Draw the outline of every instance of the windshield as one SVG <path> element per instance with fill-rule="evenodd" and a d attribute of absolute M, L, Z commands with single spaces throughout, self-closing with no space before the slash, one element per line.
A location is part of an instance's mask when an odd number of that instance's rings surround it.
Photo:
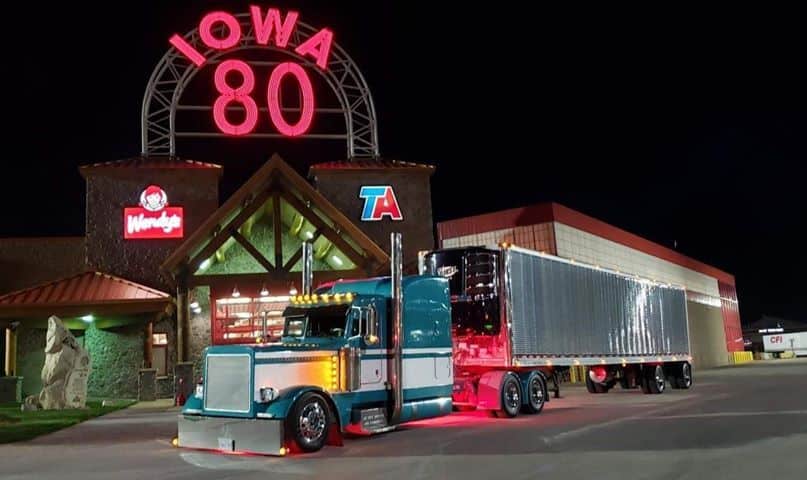
<path fill-rule="evenodd" d="M 301 307 L 293 306 L 287 307 L 283 314 L 286 319 L 284 333 L 284 337 L 308 338 L 312 337 L 327 338 L 343 337 L 346 328 L 348 305 L 333 305 L 318 307 Z"/>

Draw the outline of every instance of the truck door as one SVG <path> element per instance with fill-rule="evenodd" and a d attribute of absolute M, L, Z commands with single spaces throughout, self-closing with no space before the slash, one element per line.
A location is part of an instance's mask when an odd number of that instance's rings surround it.
<path fill-rule="evenodd" d="M 382 349 L 382 342 L 378 342 L 374 345 L 369 345 L 365 342 L 361 340 L 361 381 L 362 389 L 377 389 L 374 387 L 379 387 L 383 388 L 383 370 L 385 366 L 385 350 Z M 358 328 L 352 333 L 355 335 L 364 336 L 367 329 L 367 323 L 369 320 L 369 311 L 370 305 L 363 307 L 353 307 L 352 312 L 354 325 Z"/>

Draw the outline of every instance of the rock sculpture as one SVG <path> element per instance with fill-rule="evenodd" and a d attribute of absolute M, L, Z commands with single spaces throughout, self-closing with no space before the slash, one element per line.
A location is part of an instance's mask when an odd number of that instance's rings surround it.
<path fill-rule="evenodd" d="M 49 409 L 83 408 L 86 402 L 88 377 L 91 370 L 90 358 L 86 350 L 78 344 L 75 338 L 58 317 L 52 315 L 48 321 L 48 326 L 45 349 L 45 362 L 41 375 L 43 387 L 38 396 L 29 396 L 25 401 L 23 409 L 29 410 L 34 408 Z"/>

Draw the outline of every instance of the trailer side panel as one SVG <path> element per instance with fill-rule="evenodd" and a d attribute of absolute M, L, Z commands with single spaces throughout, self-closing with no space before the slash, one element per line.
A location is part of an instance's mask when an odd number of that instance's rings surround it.
<path fill-rule="evenodd" d="M 505 251 L 505 264 L 511 314 L 513 355 L 592 356 L 615 356 L 689 354 L 685 293 L 683 289 L 665 286 L 608 271 L 511 248 Z"/>

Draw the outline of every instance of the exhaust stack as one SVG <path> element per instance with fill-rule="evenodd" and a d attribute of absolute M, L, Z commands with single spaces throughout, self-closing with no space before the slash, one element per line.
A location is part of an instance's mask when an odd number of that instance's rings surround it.
<path fill-rule="evenodd" d="M 302 295 L 311 295 L 312 291 L 313 277 L 313 252 L 312 243 L 305 241 L 302 246 L 303 267 L 302 274 Z"/>
<path fill-rule="evenodd" d="M 394 425 L 400 423 L 403 400 L 402 358 L 403 314 L 402 271 L 403 264 L 402 253 L 402 238 L 400 233 L 391 233 L 391 291 L 392 311 L 391 334 L 391 357 L 388 363 L 388 376 L 391 388 L 392 398 L 392 405 L 389 417 L 389 424 Z"/>

